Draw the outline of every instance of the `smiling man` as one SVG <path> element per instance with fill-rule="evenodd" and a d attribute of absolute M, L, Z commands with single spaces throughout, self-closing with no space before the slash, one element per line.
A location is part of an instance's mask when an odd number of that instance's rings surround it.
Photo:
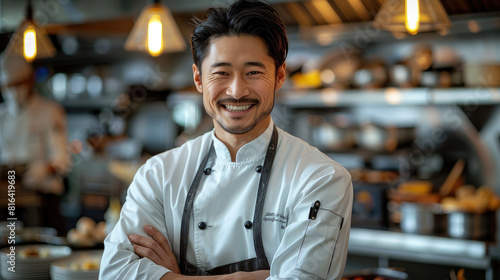
<path fill-rule="evenodd" d="M 345 265 L 352 207 L 352 187 L 350 175 L 345 169 L 315 148 L 276 127 L 270 116 L 274 103 L 276 90 L 282 87 L 285 77 L 288 44 L 284 25 L 276 12 L 269 4 L 259 1 L 241 0 L 226 8 L 208 9 L 208 19 L 198 22 L 190 40 L 194 59 L 193 76 L 197 90 L 202 94 L 205 109 L 214 121 L 214 130 L 188 142 L 182 146 L 152 157 L 137 173 L 129 188 L 119 221 L 105 241 L 105 248 L 99 279 L 340 279 Z"/>

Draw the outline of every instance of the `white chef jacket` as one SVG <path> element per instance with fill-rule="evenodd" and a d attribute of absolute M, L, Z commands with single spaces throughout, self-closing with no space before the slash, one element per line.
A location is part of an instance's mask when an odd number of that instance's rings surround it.
<path fill-rule="evenodd" d="M 266 131 L 254 140 L 241 147 L 237 153 L 235 162 L 231 162 L 231 156 L 226 146 L 214 136 L 214 132 L 209 132 L 179 147 L 150 158 L 138 171 L 128 190 L 127 197 L 118 222 L 105 241 L 105 249 L 101 264 L 100 279 L 158 279 L 169 271 L 146 258 L 140 258 L 135 254 L 127 235 L 132 233 L 148 236 L 142 228 L 148 224 L 154 226 L 168 239 L 179 262 L 181 221 L 186 197 L 198 167 L 214 141 L 215 161 L 210 175 L 202 177 L 195 199 L 191 218 L 186 260 L 202 269 L 207 270 L 219 266 L 256 257 L 252 229 L 244 228 L 245 221 L 252 221 L 260 176 L 255 170 L 257 166 L 263 165 L 265 154 L 272 134 L 273 124 L 272 120 Z M 352 186 L 350 174 L 341 166 L 315 148 L 278 128 L 278 146 L 272 169 L 263 210 L 262 238 L 266 256 L 270 265 L 270 279 L 340 279 L 345 265 L 350 227 L 352 203 Z M 309 210 L 317 199 L 322 203 L 315 220 L 309 219 Z M 197 228 L 200 222 L 206 222 L 206 229 Z"/>
<path fill-rule="evenodd" d="M 66 173 L 70 168 L 69 159 L 66 143 L 66 115 L 63 108 L 57 103 L 44 98 L 37 93 L 33 93 L 22 107 L 18 107 L 12 96 L 4 95 L 5 101 L 0 107 L 0 164 L 10 165 L 17 164 L 28 164 L 27 173 L 30 177 L 31 187 L 45 193 L 61 194 L 64 189 L 61 175 L 49 174 L 46 170 L 48 163 L 55 167 L 60 174 Z"/>

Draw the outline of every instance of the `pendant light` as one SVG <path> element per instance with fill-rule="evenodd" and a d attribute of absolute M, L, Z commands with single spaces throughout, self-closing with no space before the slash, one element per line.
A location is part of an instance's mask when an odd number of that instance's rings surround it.
<path fill-rule="evenodd" d="M 145 51 L 154 56 L 158 56 L 164 52 L 174 52 L 181 51 L 186 49 L 186 44 L 178 27 L 169 9 L 158 1 L 160 0 L 155 0 L 154 2 L 143 9 L 125 43 L 124 48 L 129 51 Z"/>
<path fill-rule="evenodd" d="M 439 0 L 386 0 L 375 17 L 374 22 L 374 26 L 378 28 L 394 32 L 407 32 L 413 35 L 423 31 L 442 31 L 450 27 L 451 23 L 445 10 Z"/>
<path fill-rule="evenodd" d="M 7 46 L 5 51 L 7 55 L 23 56 L 27 62 L 31 62 L 36 59 L 41 58 L 53 57 L 56 53 L 56 50 L 46 32 L 44 28 L 37 25 L 33 19 L 33 8 L 30 0 L 27 7 L 26 14 L 26 19 L 22 22 L 20 26 L 12 36 Z"/>

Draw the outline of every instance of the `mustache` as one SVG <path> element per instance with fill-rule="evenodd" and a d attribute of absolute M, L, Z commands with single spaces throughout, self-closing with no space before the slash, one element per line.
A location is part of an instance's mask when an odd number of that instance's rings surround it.
<path fill-rule="evenodd" d="M 237 99 L 233 98 L 225 98 L 217 101 L 217 105 L 221 105 L 224 103 L 232 103 L 236 104 L 241 103 L 249 103 L 258 104 L 259 102 L 260 101 L 256 99 L 246 98 Z"/>

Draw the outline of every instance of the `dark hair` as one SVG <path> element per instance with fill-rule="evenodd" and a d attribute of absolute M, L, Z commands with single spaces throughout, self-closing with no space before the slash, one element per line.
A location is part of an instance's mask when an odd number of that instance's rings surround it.
<path fill-rule="evenodd" d="M 204 21 L 195 18 L 194 21 L 196 25 L 193 30 L 190 41 L 194 62 L 201 71 L 201 65 L 203 60 L 206 56 L 208 47 L 213 38 L 229 35 L 248 35 L 257 37 L 263 40 L 267 48 L 268 54 L 274 59 L 276 70 L 285 62 L 288 50 L 288 43 L 285 26 L 279 15 L 270 4 L 257 0 L 238 0 L 227 8 L 211 8 L 207 10 L 207 14 L 208 18 Z"/>

